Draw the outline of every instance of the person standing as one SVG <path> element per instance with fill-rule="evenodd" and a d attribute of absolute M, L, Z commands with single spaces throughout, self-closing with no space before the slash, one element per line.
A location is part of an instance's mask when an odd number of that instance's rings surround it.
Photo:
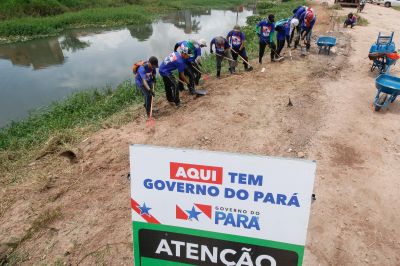
<path fill-rule="evenodd" d="M 245 35 L 241 30 L 240 26 L 239 25 L 235 25 L 232 31 L 231 31 L 227 34 L 227 38 L 226 38 L 231 46 L 232 57 L 236 62 L 239 56 L 243 57 L 242 58 L 245 71 L 250 71 L 253 69 L 250 65 L 250 68 L 248 64 L 248 59 L 245 47 L 245 42 L 246 40 Z"/>
<path fill-rule="evenodd" d="M 290 24 L 289 35 L 290 37 L 288 43 L 288 48 L 292 47 L 291 46 L 291 42 L 292 43 L 295 31 L 299 25 L 299 21 L 298 18 L 292 17 L 290 20 Z"/>
<path fill-rule="evenodd" d="M 262 58 L 264 55 L 265 49 L 267 45 L 270 47 L 271 51 L 270 58 L 271 56 L 271 61 L 274 62 L 276 58 L 276 52 L 276 46 L 273 40 L 273 34 L 275 31 L 275 27 L 274 20 L 275 22 L 275 17 L 273 14 L 269 14 L 268 19 L 265 19 L 259 22 L 256 27 L 256 32 L 259 37 L 259 63 L 262 64 Z M 278 59 L 280 60 L 282 58 L 277 58 Z"/>
<path fill-rule="evenodd" d="M 282 50 L 284 47 L 286 40 L 288 44 L 289 47 L 290 35 L 290 26 L 289 19 L 285 19 L 287 20 L 282 20 L 278 22 L 275 28 L 275 29 L 277 33 L 277 52 L 276 50 L 277 55 L 281 56 L 280 54 Z"/>
<path fill-rule="evenodd" d="M 190 94 L 195 94 L 195 75 L 194 70 L 191 66 L 190 57 L 184 60 L 185 64 L 185 68 L 184 73 L 186 77 L 188 77 L 189 82 L 188 86 Z M 179 52 L 186 47 L 188 48 L 190 56 L 191 55 L 193 55 L 195 51 L 195 48 L 192 42 L 188 41 L 181 41 L 176 44 L 174 48 L 174 52 Z M 184 80 L 178 79 L 183 82 L 179 82 L 178 87 L 179 91 L 184 91 L 184 86 L 183 81 Z"/>
<path fill-rule="evenodd" d="M 187 46 L 181 46 L 180 52 L 174 52 L 167 56 L 162 63 L 159 68 L 159 73 L 163 80 L 167 99 L 170 103 L 174 103 L 178 107 L 181 105 L 179 95 L 179 91 L 178 87 L 177 82 L 173 74 L 173 70 L 177 70 L 179 74 L 179 78 L 183 83 L 189 84 L 189 80 L 185 77 L 184 72 L 186 66 L 185 61 L 190 57 L 190 52 Z"/>
<path fill-rule="evenodd" d="M 193 43 L 194 48 L 192 56 L 190 56 L 189 61 L 190 65 L 189 66 L 191 69 L 194 76 L 194 81 L 196 85 L 199 85 L 199 83 L 201 76 L 201 72 L 200 68 L 202 65 L 201 61 L 201 57 L 202 53 L 201 48 L 206 47 L 207 47 L 207 44 L 205 39 L 199 39 L 198 41 L 194 40 L 189 41 Z"/>
<path fill-rule="evenodd" d="M 135 75 L 135 82 L 136 86 L 141 92 L 144 97 L 144 108 L 145 106 L 147 116 L 150 117 L 150 112 L 152 99 L 155 95 L 154 88 L 153 90 L 153 85 L 155 85 L 156 77 L 156 68 L 158 68 L 158 59 L 152 55 L 147 62 L 140 62 L 136 63 L 133 67 L 133 71 Z"/>
<path fill-rule="evenodd" d="M 191 94 L 195 94 L 195 85 L 199 85 L 200 77 L 201 79 L 201 74 L 199 65 L 201 65 L 201 48 L 208 46 L 203 38 L 198 41 L 194 40 L 184 41 L 179 42 L 175 44 L 174 51 L 177 51 L 181 45 L 188 47 L 191 55 L 185 62 L 187 66 L 184 72 L 189 79 L 190 84 L 189 88 L 193 88 L 190 91 Z M 178 86 L 181 92 L 183 89 L 183 84 L 181 82 Z"/>
<path fill-rule="evenodd" d="M 300 6 L 293 10 L 293 18 L 296 18 L 298 21 L 298 25 L 296 28 L 296 36 L 294 46 L 295 50 L 296 49 L 300 41 L 301 33 L 301 25 L 303 24 L 306 12 L 308 8 L 305 6 Z"/>
<path fill-rule="evenodd" d="M 305 40 L 306 46 L 306 51 L 308 52 L 310 49 L 311 44 L 312 30 L 315 24 L 316 20 L 316 15 L 313 9 L 312 8 L 308 8 L 306 12 L 304 20 L 301 28 L 301 32 L 302 40 L 306 39 Z"/>
<path fill-rule="evenodd" d="M 213 49 L 213 45 L 215 46 L 216 54 L 217 79 L 218 77 L 219 79 L 221 70 L 222 62 L 225 58 L 229 63 L 229 70 L 231 74 L 233 74 L 235 70 L 236 62 L 233 60 L 228 40 L 221 36 L 212 39 L 210 43 L 210 53 L 212 54 L 214 53 Z"/>

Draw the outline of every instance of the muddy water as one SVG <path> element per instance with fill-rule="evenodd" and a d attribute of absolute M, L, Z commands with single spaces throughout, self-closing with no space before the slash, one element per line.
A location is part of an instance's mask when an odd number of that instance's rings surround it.
<path fill-rule="evenodd" d="M 225 36 L 237 21 L 241 25 L 245 24 L 246 18 L 254 12 L 249 8 L 230 10 L 184 11 L 172 14 L 151 24 L 99 31 L 93 30 L 77 30 L 67 32 L 60 36 L 21 43 L 0 46 L 0 127 L 4 126 L 11 121 L 25 118 L 30 111 L 47 105 L 52 102 L 66 97 L 75 91 L 110 85 L 115 86 L 122 81 L 131 77 L 131 67 L 133 62 L 154 55 L 161 60 L 173 49 L 174 44 L 178 41 L 190 38 L 204 38 L 208 41 L 213 37 L 219 35 Z"/>

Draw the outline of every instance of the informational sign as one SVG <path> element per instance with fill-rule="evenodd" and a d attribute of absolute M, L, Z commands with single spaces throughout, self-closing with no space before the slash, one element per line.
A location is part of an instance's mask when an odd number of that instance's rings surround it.
<path fill-rule="evenodd" d="M 130 150 L 131 178 L 131 199 L 135 266 L 191 265 L 266 266 L 302 266 L 316 165 L 314 161 L 266 157 L 260 156 L 137 145 L 131 145 Z"/>

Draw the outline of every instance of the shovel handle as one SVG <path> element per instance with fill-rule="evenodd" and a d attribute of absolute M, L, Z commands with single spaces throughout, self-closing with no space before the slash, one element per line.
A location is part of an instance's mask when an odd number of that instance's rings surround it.
<path fill-rule="evenodd" d="M 230 60 L 228 61 L 236 62 L 236 61 L 225 56 L 221 55 L 217 53 L 214 54 L 221 57 L 223 57 L 225 59 Z"/>
<path fill-rule="evenodd" d="M 151 96 L 151 100 L 150 113 L 149 119 L 152 119 L 153 105 L 154 98 L 152 94 Z M 152 85 L 152 89 L 154 92 L 154 82 Z"/>
<path fill-rule="evenodd" d="M 196 67 L 192 64 L 192 67 L 201 74 L 205 74 L 201 71 Z"/>
<path fill-rule="evenodd" d="M 242 60 L 250 66 L 252 65 L 247 61 L 237 52 L 233 49 L 231 50 L 238 55 Z"/>

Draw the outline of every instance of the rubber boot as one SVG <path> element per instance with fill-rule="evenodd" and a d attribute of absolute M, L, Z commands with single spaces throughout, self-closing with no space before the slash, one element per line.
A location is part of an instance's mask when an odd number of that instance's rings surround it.
<path fill-rule="evenodd" d="M 297 47 L 299 44 L 299 40 L 295 40 L 294 47 L 294 49 L 297 49 Z"/>
<path fill-rule="evenodd" d="M 229 70 L 230 74 L 233 74 L 234 72 L 234 68 L 230 67 Z"/>
<path fill-rule="evenodd" d="M 196 90 L 192 87 L 189 87 L 189 93 L 192 95 L 196 94 Z"/>
<path fill-rule="evenodd" d="M 220 70 L 217 70 L 217 78 L 220 78 Z"/>
<path fill-rule="evenodd" d="M 310 43 L 307 43 L 306 46 L 306 51 L 309 52 L 310 48 L 311 44 L 310 46 Z"/>

